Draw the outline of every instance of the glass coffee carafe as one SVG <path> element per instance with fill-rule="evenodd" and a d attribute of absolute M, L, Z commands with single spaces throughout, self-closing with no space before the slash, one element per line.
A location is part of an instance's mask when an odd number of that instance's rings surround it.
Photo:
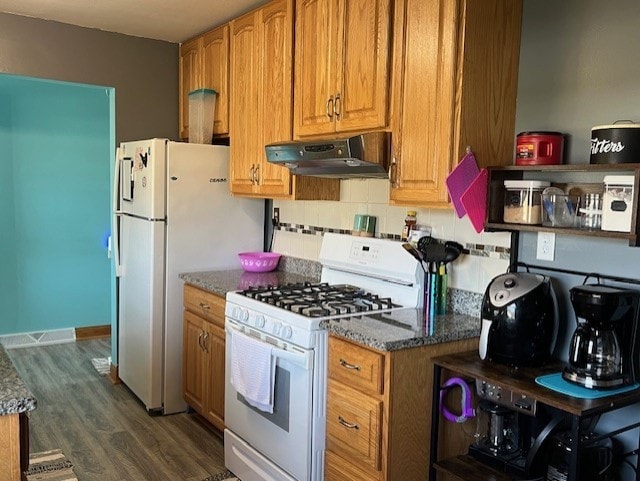
<path fill-rule="evenodd" d="M 571 341 L 569 355 L 569 363 L 574 374 L 585 380 L 587 385 L 590 381 L 605 381 L 609 379 L 616 379 L 620 376 L 622 360 L 621 351 L 616 332 L 611 323 L 597 323 L 584 321 L 579 324 L 574 333 Z"/>
<path fill-rule="evenodd" d="M 518 450 L 519 431 L 517 421 L 517 413 L 499 405 L 484 400 L 479 403 L 478 416 L 479 430 L 476 445 L 478 448 L 489 452 L 495 456 L 500 456 L 513 453 Z"/>

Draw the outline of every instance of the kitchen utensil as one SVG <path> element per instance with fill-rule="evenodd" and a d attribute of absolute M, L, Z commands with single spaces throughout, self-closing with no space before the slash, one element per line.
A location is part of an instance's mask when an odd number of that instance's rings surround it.
<path fill-rule="evenodd" d="M 417 243 L 417 247 L 420 252 L 424 254 L 426 250 L 428 245 L 435 241 L 434 240 L 431 236 L 430 233 L 429 235 L 420 237 Z"/>
<path fill-rule="evenodd" d="M 482 232 L 486 215 L 486 201 L 488 182 L 488 173 L 487 169 L 482 169 L 461 196 L 461 201 L 466 211 L 473 226 L 477 233 Z"/>
<path fill-rule="evenodd" d="M 425 261 L 424 257 L 420 251 L 407 242 L 406 242 L 402 244 L 402 247 L 414 257 L 420 264 L 420 265 L 425 273 L 427 272 L 427 268 L 425 268 L 425 266 L 424 261 Z"/>
<path fill-rule="evenodd" d="M 275 270 L 278 264 L 281 254 L 269 252 L 247 252 L 238 254 L 242 268 L 248 272 L 269 272 Z"/>
<path fill-rule="evenodd" d="M 457 242 L 451 241 L 446 241 L 444 245 L 445 245 L 445 254 L 444 263 L 448 263 L 452 262 L 457 259 L 463 250 L 463 246 Z"/>
<path fill-rule="evenodd" d="M 461 201 L 462 195 L 479 173 L 479 169 L 474 154 L 469 150 L 447 177 L 445 181 L 455 211 L 459 218 L 462 218 L 467 212 Z"/>
<path fill-rule="evenodd" d="M 541 366 L 549 360 L 555 346 L 558 328 L 558 312 L 555 294 L 549 277 L 537 274 L 525 273 L 507 273 L 494 278 L 488 285 L 483 298 L 481 310 L 481 330 L 479 348 L 480 357 L 509 365 L 520 366 Z"/>
<path fill-rule="evenodd" d="M 640 349 L 637 344 L 637 332 L 639 323 L 640 303 L 640 292 L 595 284 L 587 284 L 572 288 L 570 292 L 571 300 L 578 323 L 571 339 L 568 364 L 563 372 L 563 378 L 587 388 L 613 388 L 632 384 L 640 378 L 640 368 L 638 364 Z"/>

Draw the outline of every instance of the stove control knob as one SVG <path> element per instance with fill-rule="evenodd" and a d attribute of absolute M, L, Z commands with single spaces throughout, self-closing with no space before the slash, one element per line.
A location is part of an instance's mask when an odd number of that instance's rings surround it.
<path fill-rule="evenodd" d="M 282 337 L 286 339 L 288 339 L 292 337 L 292 328 L 289 326 L 285 326 L 282 331 Z"/>
<path fill-rule="evenodd" d="M 256 327 L 261 328 L 263 328 L 265 325 L 265 319 L 263 315 L 258 315 L 257 317 L 256 315 L 255 323 Z"/>
<path fill-rule="evenodd" d="M 245 322 L 247 321 L 249 317 L 249 313 L 248 310 L 241 308 L 239 308 L 239 316 L 238 316 L 240 320 Z"/>
<path fill-rule="evenodd" d="M 282 328 L 282 323 L 276 321 L 272 327 L 272 332 L 274 335 L 278 335 L 280 332 Z"/>

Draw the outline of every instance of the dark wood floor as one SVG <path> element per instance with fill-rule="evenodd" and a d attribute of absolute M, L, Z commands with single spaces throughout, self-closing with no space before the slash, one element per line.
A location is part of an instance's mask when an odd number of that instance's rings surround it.
<path fill-rule="evenodd" d="M 107 357 L 111 351 L 107 340 L 92 340 L 64 344 L 7 350 L 17 369 L 37 399 L 37 409 L 30 413 L 30 449 L 34 452 L 60 448 L 73 464 L 79 481 L 169 480 L 200 481 L 206 477 L 224 470 L 223 447 L 220 438 L 195 414 L 178 414 L 151 418 L 136 397 L 123 385 L 112 385 L 105 376 L 100 376 L 92 366 L 90 359 Z"/>

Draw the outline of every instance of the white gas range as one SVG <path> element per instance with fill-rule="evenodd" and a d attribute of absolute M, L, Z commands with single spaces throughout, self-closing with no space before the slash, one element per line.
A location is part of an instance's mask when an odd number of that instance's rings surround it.
<path fill-rule="evenodd" d="M 226 294 L 226 321 L 225 466 L 244 481 L 322 481 L 324 477 L 324 461 L 326 408 L 327 332 L 319 327 L 323 320 L 375 311 L 388 311 L 409 307 L 421 307 L 424 294 L 424 277 L 421 265 L 396 241 L 327 233 L 324 237 L 319 259 L 323 266 L 320 283 L 251 288 Z M 254 347 L 268 346 L 275 369 L 273 384 L 273 413 L 267 412 L 252 405 L 236 389 L 231 381 L 232 364 L 242 362 L 241 353 L 233 352 L 233 336 L 250 340 Z"/>

